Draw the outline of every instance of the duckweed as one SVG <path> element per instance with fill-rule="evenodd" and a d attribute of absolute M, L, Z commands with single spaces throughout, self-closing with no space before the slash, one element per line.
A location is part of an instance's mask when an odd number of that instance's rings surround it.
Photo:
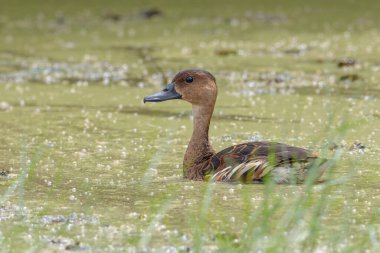
<path fill-rule="evenodd" d="M 380 105 L 379 22 L 379 2 L 367 0 L 359 2 L 333 1 L 240 1 L 230 7 L 228 1 L 204 2 L 146 1 L 113 1 L 71 2 L 3 0 L 0 11 L 0 244 L 2 252 L 39 252 L 62 251 L 107 252 L 377 252 L 379 248 L 380 200 L 379 178 Z M 336 166 L 327 173 L 324 183 L 315 185 L 229 184 L 187 181 L 182 178 L 181 162 L 192 128 L 190 105 L 176 101 L 144 107 L 142 98 L 170 82 L 169 78 L 180 69 L 203 68 L 215 73 L 219 86 L 219 96 L 210 131 L 213 146 L 218 150 L 233 144 L 256 140 L 278 141 L 316 150 L 322 155 L 336 160 Z"/>

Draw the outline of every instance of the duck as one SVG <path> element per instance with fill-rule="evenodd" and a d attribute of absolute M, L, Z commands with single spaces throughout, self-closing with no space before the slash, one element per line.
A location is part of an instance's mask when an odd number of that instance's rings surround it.
<path fill-rule="evenodd" d="M 319 157 L 317 153 L 303 148 L 275 142 L 265 141 L 253 141 L 227 147 L 219 152 L 215 152 L 209 140 L 209 128 L 217 97 L 218 89 L 215 77 L 209 71 L 198 69 L 191 69 L 178 72 L 167 86 L 163 90 L 143 98 L 143 102 L 160 102 L 177 99 L 187 101 L 192 105 L 193 125 L 193 131 L 183 159 L 183 175 L 185 179 L 200 181 L 234 182 L 238 181 L 246 183 L 257 183 L 264 182 L 269 179 L 278 184 L 303 183 L 311 176 L 314 183 L 318 181 L 327 168 L 331 167 L 330 160 Z"/>

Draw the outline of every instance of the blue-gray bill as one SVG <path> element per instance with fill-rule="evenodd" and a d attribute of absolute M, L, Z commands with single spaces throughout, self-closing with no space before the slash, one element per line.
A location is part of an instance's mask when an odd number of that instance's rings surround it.
<path fill-rule="evenodd" d="M 178 93 L 176 91 L 174 87 L 176 83 L 172 83 L 168 85 L 161 91 L 148 96 L 144 97 L 144 103 L 147 102 L 160 102 L 173 99 L 180 99 L 182 96 Z"/>

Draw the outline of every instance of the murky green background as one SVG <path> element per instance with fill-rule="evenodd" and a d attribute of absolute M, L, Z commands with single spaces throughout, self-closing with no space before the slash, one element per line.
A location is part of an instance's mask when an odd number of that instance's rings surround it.
<path fill-rule="evenodd" d="M 223 251 L 260 252 L 376 252 L 380 245 L 380 189 L 379 185 L 380 117 L 380 1 L 236 1 L 232 4 L 228 1 L 5 1 L 1 0 L 0 5 L 0 252 L 46 252 L 72 250 L 103 252 L 139 252 L 144 249 L 149 252 Z M 192 130 L 190 105 L 182 101 L 143 105 L 141 98 L 163 88 L 176 72 L 186 68 L 204 68 L 215 74 L 219 87 L 219 95 L 210 131 L 213 147 L 218 150 L 236 143 L 255 140 L 271 140 L 318 150 L 325 157 L 337 159 L 337 165 L 326 175 L 327 183 L 314 186 L 215 184 L 187 181 L 182 178 L 182 158 Z"/>

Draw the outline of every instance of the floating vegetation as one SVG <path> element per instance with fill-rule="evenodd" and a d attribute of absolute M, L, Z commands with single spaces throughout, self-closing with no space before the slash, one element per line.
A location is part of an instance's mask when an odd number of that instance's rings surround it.
<path fill-rule="evenodd" d="M 350 146 L 349 150 L 353 151 L 354 150 L 359 150 L 364 152 L 366 148 L 366 146 L 361 143 L 356 141 L 357 142 L 355 142 Z"/>
<path fill-rule="evenodd" d="M 3 222 L 10 219 L 15 219 L 21 217 L 29 217 L 29 216 L 31 213 L 30 209 L 29 209 L 26 207 L 9 203 L 9 202 L 4 203 L 6 204 L 1 204 L 0 207 L 0 222 Z"/>
<path fill-rule="evenodd" d="M 143 18 L 146 19 L 151 19 L 155 17 L 158 17 L 163 15 L 163 13 L 160 9 L 156 8 L 151 8 L 143 10 L 138 14 Z"/>
<path fill-rule="evenodd" d="M 238 53 L 239 52 L 235 49 L 223 48 L 225 49 L 219 49 L 215 50 L 215 54 L 221 56 L 237 55 Z"/>
<path fill-rule="evenodd" d="M 99 223 L 99 219 L 97 217 L 84 214 L 85 213 L 76 213 L 74 212 L 67 216 L 61 215 L 46 215 L 41 218 L 41 223 L 45 225 L 47 225 L 57 223 L 67 223 L 79 225 L 82 224 L 97 224 Z"/>
<path fill-rule="evenodd" d="M 232 4 L 225 0 L 213 4 L 209 1 L 202 1 L 202 8 L 190 1 L 163 1 L 157 6 L 138 1 L 79 1 L 59 4 L 42 0 L 16 1 L 5 0 L 0 9 L 0 242 L 2 252 L 331 252 L 378 252 L 380 247 L 380 169 L 380 128 L 380 76 L 379 47 L 380 39 L 378 3 L 370 0 L 354 1 L 242 1 Z M 214 72 L 220 86 L 211 140 L 217 150 L 242 142 L 264 140 L 287 143 L 314 150 L 324 157 L 336 159 L 336 165 L 326 173 L 326 181 L 318 185 L 218 184 L 183 180 L 182 162 L 192 121 L 191 106 L 176 101 L 144 107 L 142 97 L 171 82 L 171 75 L 184 68 L 201 68 Z"/>
<path fill-rule="evenodd" d="M 54 246 L 60 250 L 73 251 L 89 251 L 91 248 L 89 246 L 85 245 L 82 243 L 69 238 L 62 237 L 58 237 L 50 240 L 50 243 Z"/>
<path fill-rule="evenodd" d="M 18 69 L 16 70 L 0 73 L 0 83 L 16 83 L 35 82 L 49 84 L 66 83 L 64 82 L 85 85 L 89 83 L 101 83 L 105 85 L 112 83 L 128 82 L 129 73 L 128 72 L 129 68 L 126 64 L 117 66 L 107 62 L 86 62 L 86 61 L 79 63 L 57 62 L 53 62 L 46 59 L 35 59 L 16 57 L 14 55 L 2 54 L 0 57 L 0 65 L 5 64 L 9 64 L 9 60 Z"/>
<path fill-rule="evenodd" d="M 140 11 L 137 15 L 133 15 L 129 14 L 129 15 L 117 13 L 118 12 L 107 12 L 107 13 L 103 15 L 104 20 L 112 21 L 113 22 L 117 23 L 123 21 L 129 21 L 139 19 L 149 20 L 153 18 L 163 16 L 163 12 L 160 9 L 156 8 L 148 8 Z"/>
<path fill-rule="evenodd" d="M 293 55 L 299 55 L 303 54 L 309 50 L 305 45 L 299 45 L 298 48 L 292 48 L 284 50 L 285 55 L 286 54 Z"/>
<path fill-rule="evenodd" d="M 337 65 L 339 68 L 346 67 L 350 67 L 355 66 L 356 62 L 356 60 L 352 58 L 346 58 L 341 60 L 340 59 L 337 63 Z"/>
<path fill-rule="evenodd" d="M 360 76 L 357 74 L 345 74 L 347 75 L 343 75 L 340 77 L 340 81 L 347 82 L 352 82 L 356 81 L 360 79 Z"/>
<path fill-rule="evenodd" d="M 122 15 L 117 13 L 111 12 L 106 13 L 104 16 L 103 16 L 105 20 L 109 20 L 114 22 L 118 22 L 122 20 L 125 17 Z"/>

